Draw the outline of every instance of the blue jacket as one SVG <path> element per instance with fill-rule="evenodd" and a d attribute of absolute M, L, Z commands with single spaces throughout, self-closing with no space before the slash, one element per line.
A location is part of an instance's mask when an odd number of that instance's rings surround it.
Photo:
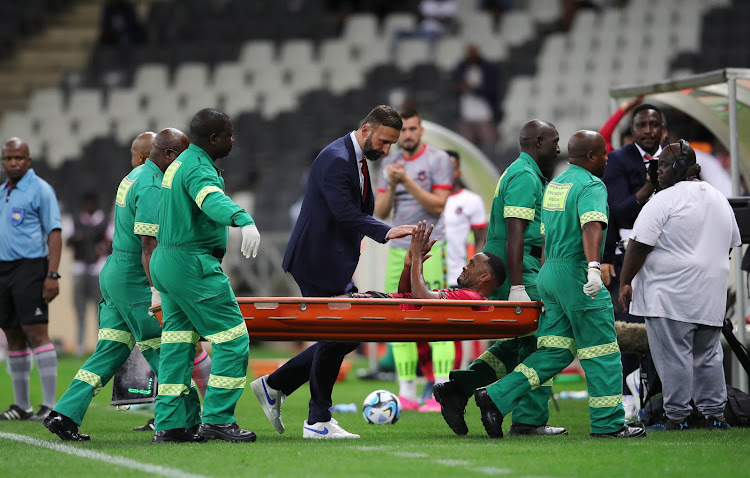
<path fill-rule="evenodd" d="M 283 261 L 283 269 L 292 274 L 296 281 L 315 285 L 320 288 L 328 289 L 335 293 L 343 293 L 351 280 L 359 260 L 361 241 L 365 235 L 380 243 L 385 243 L 390 226 L 373 218 L 374 198 L 369 176 L 366 181 L 367 194 L 363 203 L 359 185 L 359 170 L 353 143 L 348 133 L 323 149 L 312 164 L 301 210 L 288 244 Z"/>
<path fill-rule="evenodd" d="M 647 179 L 646 172 L 642 157 L 635 143 L 630 143 L 614 151 L 608 155 L 608 160 L 603 179 L 608 191 L 608 202 L 610 210 L 609 229 L 603 258 L 603 262 L 612 263 L 616 244 L 620 239 L 619 228 L 631 229 L 642 208 L 637 202 L 635 194 L 645 183 Z"/>

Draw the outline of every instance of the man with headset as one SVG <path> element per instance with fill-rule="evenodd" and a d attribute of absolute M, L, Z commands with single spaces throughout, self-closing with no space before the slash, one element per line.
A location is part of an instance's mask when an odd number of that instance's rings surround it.
<path fill-rule="evenodd" d="M 663 430 L 687 430 L 699 425 L 690 420 L 692 399 L 706 420 L 706 427 L 710 429 L 728 429 L 723 413 L 727 402 L 720 335 L 726 308 L 726 286 L 729 270 L 729 251 L 742 243 L 733 211 L 725 197 L 711 185 L 697 179 L 700 170 L 694 151 L 686 141 L 681 140 L 664 148 L 659 158 L 658 177 L 659 191 L 642 209 L 630 234 L 622 271 L 619 298 L 620 305 L 624 308 L 631 299 L 630 314 L 644 317 L 652 356 L 663 386 L 664 408 L 668 419 Z"/>

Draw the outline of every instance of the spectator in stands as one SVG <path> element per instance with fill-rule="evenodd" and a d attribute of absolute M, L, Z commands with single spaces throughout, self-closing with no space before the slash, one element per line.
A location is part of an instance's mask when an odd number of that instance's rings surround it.
<path fill-rule="evenodd" d="M 623 254 L 616 246 L 620 238 L 627 238 L 639 213 L 655 191 L 654 179 L 647 174 L 650 161 L 659 156 L 662 150 L 661 143 L 666 133 L 666 123 L 661 111 L 655 106 L 650 104 L 642 104 L 635 108 L 631 126 L 634 142 L 625 145 L 610 154 L 603 179 L 608 191 L 608 202 L 610 209 L 610 219 L 601 269 L 603 283 L 609 283 L 608 289 L 619 296 L 619 278 L 622 267 Z M 623 376 L 626 377 L 640 366 L 646 366 L 648 376 L 654 377 L 655 373 L 649 357 L 643 358 L 630 354 L 622 354 Z M 626 409 L 626 416 L 630 417 L 635 414 L 637 406 L 629 388 L 623 382 L 623 403 Z M 643 317 L 634 316 L 618 308 L 616 310 L 617 320 L 633 323 L 644 323 Z"/>
<path fill-rule="evenodd" d="M 429 44 L 429 50 L 430 58 L 434 60 L 437 41 L 445 35 L 454 33 L 456 29 L 456 17 L 458 9 L 456 0 L 421 0 L 418 9 L 419 19 L 416 26 L 412 29 L 406 30 L 401 29 L 394 31 L 391 41 L 391 57 L 395 59 L 400 41 L 405 38 L 424 38 Z"/>
<path fill-rule="evenodd" d="M 54 190 L 30 168 L 32 160 L 28 144 L 15 136 L 5 142 L 2 148 L 2 167 L 8 179 L 0 188 L 0 281 L 0 326 L 6 335 L 8 344 L 8 369 L 11 376 L 15 401 L 6 412 L 0 413 L 0 420 L 43 420 L 56 404 L 57 358 L 55 347 L 48 335 L 48 305 L 59 293 L 59 269 L 62 246 L 60 214 Z M 30 377 L 33 353 L 38 368 L 42 386 L 43 402 L 38 412 L 34 415 L 30 400 Z"/>
<path fill-rule="evenodd" d="M 659 192 L 641 210 L 630 234 L 622 272 L 619 300 L 623 310 L 631 299 L 630 309 L 633 314 L 644 317 L 652 356 L 662 382 L 664 409 L 668 419 L 663 428 L 667 430 L 687 430 L 697 426 L 689 419 L 692 412 L 691 399 L 706 419 L 708 429 L 728 429 L 724 413 L 727 400 L 722 348 L 720 340 L 726 309 L 726 285 L 730 267 L 728 251 L 741 245 L 740 233 L 732 208 L 720 192 L 708 184 L 697 179 L 700 170 L 695 153 L 685 140 L 665 146 L 659 158 L 658 176 Z"/>
<path fill-rule="evenodd" d="M 67 237 L 67 245 L 73 249 L 74 259 L 72 270 L 74 295 L 78 329 L 77 334 L 77 355 L 82 356 L 84 352 L 87 308 L 89 303 L 97 304 L 101 298 L 101 292 L 99 286 L 99 274 L 110 252 L 111 242 L 111 237 L 109 233 L 109 219 L 106 213 L 100 209 L 97 193 L 85 193 L 82 199 L 83 206 L 79 212 L 73 215 L 73 218 L 66 230 Z"/>
<path fill-rule="evenodd" d="M 103 8 L 101 17 L 99 42 L 104 45 L 111 45 L 118 46 L 121 50 L 126 51 L 134 44 L 145 42 L 145 30 L 139 22 L 135 7 L 130 0 L 108 0 Z"/>
<path fill-rule="evenodd" d="M 394 224 L 408 224 L 426 220 L 435 225 L 434 236 L 438 241 L 433 250 L 433 257 L 425 265 L 425 278 L 433 289 L 447 288 L 445 228 L 443 212 L 453 184 L 453 166 L 447 153 L 423 142 L 422 138 L 424 131 L 418 111 L 404 108 L 400 113 L 403 124 L 398 142 L 401 149 L 383 160 L 375 204 L 375 215 L 380 218 L 390 217 L 392 212 Z M 416 343 L 400 342 L 391 344 L 399 378 L 400 397 L 403 410 L 415 410 L 419 408 L 416 391 L 416 380 L 418 353 Z M 389 253 L 386 269 L 385 292 L 397 291 L 405 256 L 410 244 L 408 238 L 390 241 Z M 455 348 L 452 342 L 431 342 L 433 366 L 436 384 L 447 380 L 455 357 Z"/>
<path fill-rule="evenodd" d="M 485 154 L 492 156 L 498 139 L 497 126 L 500 116 L 498 91 L 499 73 L 497 66 L 482 57 L 478 47 L 473 44 L 467 46 L 465 58 L 461 60 L 452 73 L 451 80 L 453 89 L 458 96 L 459 104 L 459 133 L 473 143 L 482 149 Z"/>
<path fill-rule="evenodd" d="M 514 0 L 479 0 L 479 7 L 481 10 L 489 12 L 493 17 L 493 29 L 497 31 L 503 16 L 506 11 L 511 10 L 515 7 Z"/>

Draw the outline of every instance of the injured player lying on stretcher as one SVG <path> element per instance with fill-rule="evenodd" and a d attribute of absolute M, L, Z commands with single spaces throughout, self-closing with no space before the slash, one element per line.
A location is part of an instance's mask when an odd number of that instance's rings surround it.
<path fill-rule="evenodd" d="M 397 293 L 388 293 L 369 291 L 364 293 L 354 292 L 348 293 L 341 297 L 360 298 L 387 298 L 420 299 L 475 300 L 486 300 L 495 288 L 499 286 L 505 281 L 506 275 L 505 267 L 501 258 L 494 254 L 487 252 L 480 252 L 475 254 L 464 267 L 456 282 L 462 288 L 430 290 L 423 276 L 423 263 L 431 257 L 430 251 L 436 240 L 429 239 L 435 225 L 426 226 L 426 221 L 420 221 L 415 231 L 412 235 L 410 247 L 407 251 Z M 417 306 L 404 304 L 401 309 L 408 310 L 413 309 Z"/>

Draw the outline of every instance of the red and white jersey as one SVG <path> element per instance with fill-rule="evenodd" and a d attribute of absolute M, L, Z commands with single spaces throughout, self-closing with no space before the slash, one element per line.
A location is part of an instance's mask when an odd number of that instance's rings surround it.
<path fill-rule="evenodd" d="M 486 227 L 487 223 L 485 206 L 480 196 L 473 192 L 462 188 L 461 190 L 449 196 L 444 211 L 444 216 L 447 246 L 448 280 L 450 285 L 455 285 L 458 277 L 468 261 L 467 252 L 467 240 L 472 229 Z"/>

